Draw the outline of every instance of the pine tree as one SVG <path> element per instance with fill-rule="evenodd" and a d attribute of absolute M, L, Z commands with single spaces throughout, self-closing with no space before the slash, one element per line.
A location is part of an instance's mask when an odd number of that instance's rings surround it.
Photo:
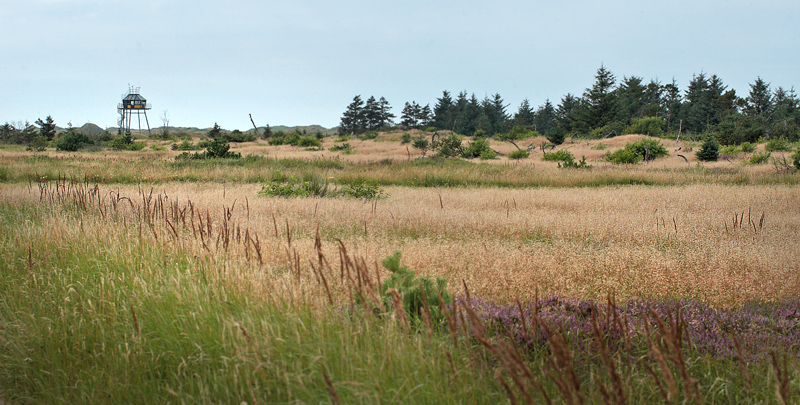
<path fill-rule="evenodd" d="M 358 134 L 363 132 L 366 126 L 364 116 L 364 103 L 359 95 L 356 95 L 351 103 L 343 114 L 340 123 L 339 132 L 343 134 Z"/>
<path fill-rule="evenodd" d="M 635 76 L 624 77 L 616 91 L 618 102 L 618 107 L 616 115 L 616 120 L 621 122 L 626 125 L 630 123 L 631 119 L 643 116 L 642 110 L 645 104 L 645 95 L 646 87 L 642 84 L 643 78 Z"/>
<path fill-rule="evenodd" d="M 419 124 L 417 118 L 419 107 L 417 103 L 412 101 L 412 103 L 406 102 L 402 111 L 401 116 L 401 126 L 408 128 L 417 128 Z"/>
<path fill-rule="evenodd" d="M 556 112 L 559 124 L 562 129 L 567 132 L 571 132 L 579 130 L 587 130 L 581 126 L 580 116 L 583 115 L 584 104 L 581 99 L 576 97 L 570 93 L 567 93 L 561 100 L 561 102 L 558 106 Z"/>
<path fill-rule="evenodd" d="M 477 129 L 479 124 L 479 120 L 483 114 L 483 109 L 474 92 L 468 100 L 466 98 L 466 93 L 459 94 L 458 105 L 460 110 L 455 125 L 455 132 L 464 135 L 473 135 Z M 461 107 L 462 103 L 464 104 L 462 110 Z"/>
<path fill-rule="evenodd" d="M 533 126 L 535 113 L 529 103 L 528 99 L 523 99 L 523 100 L 519 107 L 517 112 L 514 116 L 514 121 L 515 125 L 520 126 Z"/>
<path fill-rule="evenodd" d="M 652 79 L 646 86 L 645 93 L 644 91 L 643 105 L 641 109 L 641 117 L 663 117 L 665 113 L 663 99 L 665 88 L 658 80 Z"/>
<path fill-rule="evenodd" d="M 210 138 L 215 139 L 221 135 L 222 134 L 222 130 L 220 126 L 215 122 L 214 126 L 212 128 L 206 135 Z"/>
<path fill-rule="evenodd" d="M 665 96 L 663 99 L 663 109 L 665 112 L 666 128 L 667 132 L 673 132 L 681 129 L 680 117 L 681 111 L 681 102 L 682 100 L 679 87 L 674 77 L 671 83 L 664 86 Z"/>
<path fill-rule="evenodd" d="M 749 116 L 765 126 L 770 123 L 774 110 L 773 96 L 771 92 L 769 83 L 765 83 L 759 76 L 756 81 L 750 85 L 750 91 L 745 100 L 745 113 Z"/>
<path fill-rule="evenodd" d="M 483 111 L 487 120 L 485 131 L 488 136 L 492 136 L 499 133 L 505 133 L 508 129 L 508 123 L 510 119 L 506 110 L 507 106 L 498 92 L 490 100 L 487 96 L 482 103 Z"/>
<path fill-rule="evenodd" d="M 688 131 L 694 133 L 701 133 L 706 130 L 710 122 L 713 111 L 713 101 L 708 79 L 706 78 L 705 73 L 701 72 L 692 78 L 686 91 L 685 102 L 681 109 L 682 109 L 684 121 L 684 128 Z"/>
<path fill-rule="evenodd" d="M 45 120 L 39 119 L 36 122 L 37 125 L 39 125 L 39 133 L 42 137 L 48 141 L 52 141 L 55 136 L 56 132 L 56 126 L 52 118 L 49 114 Z"/>
<path fill-rule="evenodd" d="M 719 149 L 720 145 L 714 137 L 708 137 L 703 143 L 700 150 L 696 154 L 697 158 L 701 161 L 717 161 L 719 158 Z"/>
<path fill-rule="evenodd" d="M 441 130 L 454 130 L 454 122 L 456 114 L 455 108 L 455 104 L 448 91 L 443 91 L 442 97 L 437 99 L 437 102 L 433 110 L 433 126 Z"/>
<path fill-rule="evenodd" d="M 393 125 L 393 118 L 395 118 L 395 115 L 391 113 L 391 107 L 385 97 L 381 97 L 378 102 L 380 113 L 381 127 Z"/>
<path fill-rule="evenodd" d="M 367 101 L 363 109 L 363 116 L 366 130 L 371 131 L 376 130 L 380 128 L 382 123 L 382 117 L 381 110 L 380 106 L 374 96 L 370 96 Z"/>
<path fill-rule="evenodd" d="M 536 110 L 534 121 L 534 129 L 547 137 L 558 125 L 556 111 L 551 102 L 547 99 L 545 103 Z"/>
<path fill-rule="evenodd" d="M 433 119 L 433 114 L 429 104 L 427 104 L 420 110 L 419 121 L 419 125 L 422 127 L 427 127 L 431 126 Z"/>
<path fill-rule="evenodd" d="M 613 74 L 602 65 L 595 74 L 595 82 L 592 88 L 588 89 L 583 93 L 587 103 L 587 108 L 581 118 L 588 129 L 593 129 L 605 126 L 613 121 L 617 112 L 617 97 L 613 90 L 615 83 L 615 78 Z"/>

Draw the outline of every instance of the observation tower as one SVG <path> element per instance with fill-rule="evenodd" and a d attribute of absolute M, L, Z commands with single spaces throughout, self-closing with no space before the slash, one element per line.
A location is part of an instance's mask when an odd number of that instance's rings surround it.
<path fill-rule="evenodd" d="M 138 121 L 139 133 L 142 131 L 141 124 L 141 115 L 144 115 L 149 135 L 150 133 L 149 121 L 146 114 L 146 111 L 151 109 L 151 106 L 147 103 L 146 99 L 141 96 L 139 91 L 140 87 L 133 87 L 129 86 L 129 90 L 127 95 L 123 97 L 122 102 L 118 106 L 118 112 L 120 115 L 120 131 L 124 133 L 130 132 L 132 117 L 135 113 Z"/>

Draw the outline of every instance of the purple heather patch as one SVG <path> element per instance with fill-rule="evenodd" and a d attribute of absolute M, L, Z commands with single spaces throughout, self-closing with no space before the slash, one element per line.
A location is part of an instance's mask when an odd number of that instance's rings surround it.
<path fill-rule="evenodd" d="M 736 309 L 715 309 L 701 302 L 685 300 L 677 301 L 632 301 L 616 307 L 618 318 L 616 324 L 608 312 L 608 305 L 589 301 L 554 296 L 538 300 L 538 315 L 541 322 L 545 322 L 551 329 L 561 331 L 572 344 L 576 354 L 594 349 L 596 345 L 593 341 L 592 312 L 597 309 L 598 324 L 611 350 L 617 350 L 625 346 L 623 327 L 627 329 L 632 346 L 647 350 L 645 321 L 653 334 L 659 330 L 650 312 L 654 311 L 661 319 L 675 318 L 680 311 L 683 322 L 683 349 L 685 355 L 691 354 L 718 358 L 736 359 L 737 353 L 734 340 L 738 339 L 744 361 L 750 362 L 768 360 L 770 351 L 784 352 L 792 356 L 800 356 L 800 299 L 788 299 L 774 303 L 750 303 Z M 519 308 L 516 304 L 495 304 L 479 298 L 473 298 L 470 303 L 480 318 L 489 328 L 499 332 L 506 330 L 513 336 L 520 346 L 531 349 L 544 346 L 547 340 L 542 328 L 525 333 Z M 534 311 L 534 302 L 523 303 L 522 308 L 527 325 L 531 328 Z M 466 302 L 466 297 L 460 297 L 458 302 Z"/>

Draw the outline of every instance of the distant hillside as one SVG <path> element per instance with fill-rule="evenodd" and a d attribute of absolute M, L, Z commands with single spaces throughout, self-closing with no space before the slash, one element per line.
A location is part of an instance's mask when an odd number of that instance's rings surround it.
<path fill-rule="evenodd" d="M 272 133 L 281 131 L 286 132 L 291 132 L 296 130 L 302 133 L 304 131 L 309 134 L 314 134 L 320 132 L 326 135 L 331 135 L 336 133 L 339 128 L 333 128 L 329 129 L 319 125 L 297 126 L 286 126 L 281 125 L 277 126 L 270 126 Z M 213 129 L 210 127 L 206 128 L 190 127 L 173 127 L 168 127 L 169 132 L 174 133 L 182 132 L 191 134 L 202 135 Z M 150 131 L 154 134 L 160 134 L 164 127 L 153 127 Z M 118 129 L 117 127 L 112 127 L 107 129 L 111 133 L 117 133 Z M 252 127 L 243 131 L 246 133 L 251 133 L 255 131 Z M 266 127 L 262 126 L 259 129 L 259 133 L 262 135 Z M 222 128 L 223 130 L 232 131 L 231 129 Z M 95 125 L 93 124 L 87 124 L 83 126 L 85 127 L 88 125 Z"/>
<path fill-rule="evenodd" d="M 77 129 L 79 130 L 77 131 L 86 135 L 91 138 L 92 137 L 96 137 L 101 135 L 105 131 L 102 128 L 92 123 L 87 123 Z"/>

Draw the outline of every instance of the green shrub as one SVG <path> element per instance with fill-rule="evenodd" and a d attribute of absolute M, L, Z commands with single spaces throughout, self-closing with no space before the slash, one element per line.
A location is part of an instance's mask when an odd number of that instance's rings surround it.
<path fill-rule="evenodd" d="M 734 145 L 727 145 L 725 146 L 721 146 L 720 153 L 722 155 L 732 155 L 736 154 L 740 150 L 738 146 Z"/>
<path fill-rule="evenodd" d="M 232 152 L 229 151 L 230 147 L 229 143 L 222 137 L 217 137 L 208 147 L 205 153 L 207 158 L 241 158 L 241 154 Z"/>
<path fill-rule="evenodd" d="M 765 146 L 765 150 L 769 152 L 776 151 L 791 151 L 790 143 L 784 138 L 774 138 L 767 141 Z"/>
<path fill-rule="evenodd" d="M 484 160 L 488 160 L 497 159 L 497 152 L 490 148 L 482 151 L 479 156 L 479 159 Z"/>
<path fill-rule="evenodd" d="M 462 143 L 463 137 L 454 133 L 446 137 L 438 139 L 431 143 L 431 148 L 437 151 L 437 156 L 446 158 L 463 156 L 463 150 L 461 145 Z"/>
<path fill-rule="evenodd" d="M 660 157 L 668 156 L 669 154 L 666 148 L 656 139 L 644 138 L 639 141 L 633 142 L 626 145 L 625 148 L 633 151 L 640 156 L 646 161 L 653 160 Z"/>
<path fill-rule="evenodd" d="M 210 142 L 201 142 L 200 144 L 206 144 L 206 150 L 201 153 L 194 153 L 192 154 L 185 152 L 175 157 L 176 160 L 195 159 L 211 159 L 216 158 L 237 159 L 241 158 L 241 154 L 239 153 L 229 151 L 230 145 L 221 135 Z"/>
<path fill-rule="evenodd" d="M 793 164 L 796 169 L 796 170 L 800 170 L 800 149 L 798 149 L 795 153 L 791 155 L 791 158 L 793 162 Z"/>
<path fill-rule="evenodd" d="M 198 145 L 194 145 L 191 140 L 183 140 L 180 144 L 174 143 L 171 145 L 171 149 L 174 150 L 186 151 L 191 150 L 198 150 L 202 148 Z"/>
<path fill-rule="evenodd" d="M 410 133 L 406 132 L 405 134 L 404 132 L 401 138 L 401 144 L 407 144 L 411 143 L 412 139 Z"/>
<path fill-rule="evenodd" d="M 322 176 L 310 174 L 306 175 L 301 178 L 292 177 L 286 178 L 278 172 L 271 181 L 266 184 L 259 193 L 261 195 L 275 197 L 333 197 L 339 194 L 338 189 L 330 184 L 328 180 Z"/>
<path fill-rule="evenodd" d="M 528 158 L 531 154 L 526 150 L 522 149 L 518 149 L 510 153 L 508 156 L 509 159 L 513 159 L 515 160 Z"/>
<path fill-rule="evenodd" d="M 320 148 L 321 146 L 321 141 L 315 137 L 311 136 L 301 137 L 297 144 L 297 146 L 302 147 L 313 147 Z"/>
<path fill-rule="evenodd" d="M 165 151 L 166 149 L 166 147 L 159 145 L 154 144 L 150 146 L 150 149 L 154 151 Z"/>
<path fill-rule="evenodd" d="M 357 137 L 362 140 L 373 140 L 377 138 L 378 136 L 378 131 L 369 131 L 359 135 Z"/>
<path fill-rule="evenodd" d="M 593 167 L 587 163 L 584 155 L 582 158 L 579 162 L 576 162 L 571 158 L 563 162 L 563 166 L 562 163 L 557 164 L 559 168 L 584 169 L 589 169 Z"/>
<path fill-rule="evenodd" d="M 243 133 L 238 130 L 234 130 L 233 132 L 227 133 L 222 136 L 226 141 L 231 142 L 251 142 L 257 140 L 255 135 Z"/>
<path fill-rule="evenodd" d="M 430 143 L 426 136 L 421 135 L 412 140 L 412 146 L 417 149 L 421 149 L 422 153 L 423 158 L 430 149 Z"/>
<path fill-rule="evenodd" d="M 606 160 L 614 164 L 634 164 L 638 163 L 642 160 L 642 156 L 638 154 L 633 150 L 626 147 L 618 150 L 612 153 L 607 151 L 606 155 Z"/>
<path fill-rule="evenodd" d="M 391 276 L 381 285 L 381 298 L 385 312 L 394 307 L 391 290 L 396 291 L 402 301 L 403 309 L 411 324 L 416 328 L 422 327 L 423 316 L 426 306 L 429 310 L 432 327 L 437 328 L 446 324 L 444 312 L 446 308 L 441 306 L 442 302 L 446 305 L 452 304 L 452 296 L 446 289 L 446 279 L 438 278 L 434 281 L 427 277 L 417 277 L 414 271 L 400 265 L 401 257 L 401 252 L 397 251 L 393 255 L 388 257 L 381 262 L 384 268 L 391 272 Z M 378 313 L 378 308 L 373 309 Z M 441 295 L 442 301 L 438 300 Z"/>
<path fill-rule="evenodd" d="M 503 134 L 499 134 L 495 135 L 495 139 L 500 141 L 515 140 L 521 140 L 533 137 L 537 137 L 541 135 L 532 128 L 533 127 L 528 126 L 524 126 L 516 125 L 507 133 Z"/>
<path fill-rule="evenodd" d="M 607 152 L 605 159 L 615 164 L 634 164 L 643 160 L 647 161 L 668 155 L 669 154 L 665 147 L 656 139 L 645 138 L 638 141 L 629 143 L 623 148 L 612 153 Z"/>
<path fill-rule="evenodd" d="M 482 159 L 493 159 L 496 157 L 496 153 L 490 148 L 489 141 L 484 137 L 476 137 L 463 151 L 463 157 L 469 159 L 479 157 Z M 460 146 L 460 140 L 459 143 Z"/>
<path fill-rule="evenodd" d="M 40 152 L 46 150 L 47 144 L 48 146 L 48 141 L 46 137 L 41 135 L 37 135 L 32 138 L 26 149 L 30 151 L 38 151 Z"/>
<path fill-rule="evenodd" d="M 614 122 L 609 124 L 591 131 L 592 138 L 599 139 L 603 138 L 616 136 L 621 134 L 624 128 L 623 124 L 619 122 Z"/>
<path fill-rule="evenodd" d="M 665 122 L 663 118 L 657 117 L 645 117 L 643 118 L 634 118 L 629 126 L 622 131 L 622 134 L 639 134 L 653 136 L 657 137 L 663 134 L 663 129 Z"/>
<path fill-rule="evenodd" d="M 131 132 L 126 132 L 119 137 L 112 140 L 109 145 L 112 149 L 123 150 L 138 151 L 143 149 L 147 145 L 143 142 L 134 142 L 132 136 Z"/>
<path fill-rule="evenodd" d="M 351 182 L 343 190 L 344 194 L 353 198 L 369 200 L 380 199 L 388 197 L 380 185 L 376 180 L 367 178 L 359 178 Z"/>
<path fill-rule="evenodd" d="M 547 132 L 546 131 L 545 136 L 548 141 L 555 145 L 561 145 L 565 141 L 566 133 L 561 127 L 555 127 Z"/>
<path fill-rule="evenodd" d="M 344 143 L 340 145 L 335 145 L 330 148 L 328 149 L 333 152 L 340 151 L 347 151 L 352 150 L 350 144 L 348 143 Z"/>
<path fill-rule="evenodd" d="M 759 153 L 761 152 L 756 152 L 751 155 L 751 157 L 745 161 L 748 164 L 755 165 L 768 163 L 770 160 L 771 152 L 767 152 Z"/>
<path fill-rule="evenodd" d="M 73 152 L 78 150 L 85 144 L 91 143 L 89 139 L 85 134 L 76 132 L 71 130 L 65 134 L 59 137 L 56 142 L 56 149 L 58 150 L 69 151 Z"/>
<path fill-rule="evenodd" d="M 572 153 L 565 149 L 560 150 L 549 153 L 544 153 L 542 160 L 545 161 L 561 161 L 574 160 Z"/>
<path fill-rule="evenodd" d="M 717 161 L 719 158 L 719 152 L 720 146 L 718 142 L 715 137 L 710 136 L 702 143 L 701 148 L 696 154 L 697 158 L 701 161 Z"/>
<path fill-rule="evenodd" d="M 757 147 L 749 142 L 743 142 L 739 147 L 739 148 L 742 152 L 751 153 L 755 151 Z"/>

